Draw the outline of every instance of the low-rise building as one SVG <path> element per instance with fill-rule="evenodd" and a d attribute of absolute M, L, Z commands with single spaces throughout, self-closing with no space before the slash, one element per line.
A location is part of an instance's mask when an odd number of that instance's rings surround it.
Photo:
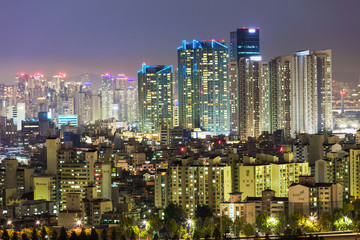
<path fill-rule="evenodd" d="M 331 183 L 315 183 L 315 176 L 300 176 L 299 183 L 293 184 L 289 187 L 289 214 L 295 212 L 299 212 L 305 215 L 315 215 L 319 216 L 323 212 L 327 212 L 331 213 L 334 209 L 338 208 L 342 208 L 343 204 L 343 195 L 342 186 L 338 183 L 335 184 Z"/>

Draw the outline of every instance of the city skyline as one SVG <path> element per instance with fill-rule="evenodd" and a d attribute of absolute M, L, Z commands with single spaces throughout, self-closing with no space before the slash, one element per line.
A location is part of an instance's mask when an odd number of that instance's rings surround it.
<path fill-rule="evenodd" d="M 229 47 L 229 31 L 243 27 L 260 27 L 261 54 L 267 62 L 273 57 L 285 55 L 304 49 L 310 50 L 331 48 L 333 52 L 334 80 L 358 82 L 359 56 L 355 56 L 359 47 L 356 43 L 360 37 L 355 30 L 358 16 L 354 12 L 358 3 L 354 1 L 346 1 L 347 5 L 334 1 L 326 1 L 326 10 L 323 15 L 316 14 L 324 5 L 324 1 L 287 4 L 284 0 L 270 3 L 263 2 L 255 11 L 242 11 L 241 9 L 252 9 L 252 5 L 229 1 L 228 5 L 234 4 L 229 13 L 220 18 L 212 18 L 212 13 L 217 10 L 210 5 L 205 5 L 200 1 L 192 2 L 191 9 L 186 8 L 187 4 L 161 4 L 163 1 L 151 2 L 143 2 L 142 6 L 150 11 L 139 9 L 136 21 L 129 21 L 131 13 L 137 10 L 137 4 L 108 2 L 99 4 L 94 1 L 84 1 L 41 4 L 35 1 L 30 4 L 24 1 L 22 5 L 8 2 L 0 9 L 0 30 L 7 33 L 2 39 L 0 66 L 0 82 L 10 83 L 17 72 L 43 72 L 46 76 L 59 72 L 66 72 L 69 76 L 74 77 L 84 72 L 90 72 L 100 76 L 103 72 L 122 73 L 130 77 L 135 77 L 138 66 L 143 62 L 155 64 L 176 65 L 176 53 L 174 49 L 182 39 L 224 39 Z M 143 23 L 148 19 L 155 23 L 161 20 L 157 13 L 165 8 L 173 14 L 166 13 L 164 26 L 150 33 L 150 28 L 144 28 Z M 177 21 L 178 15 L 185 11 L 197 12 L 201 9 L 208 14 L 192 14 L 182 21 Z M 307 11 L 307 15 L 300 21 L 298 16 L 291 13 L 296 12 Z M 168 25 L 180 31 L 163 31 Z M 117 18 L 118 9 L 124 9 L 121 16 Z M 26 18 L 32 11 L 39 14 L 32 14 L 30 19 Z M 62 13 L 60 19 L 57 13 Z M 341 6 L 342 11 L 338 12 Z"/>

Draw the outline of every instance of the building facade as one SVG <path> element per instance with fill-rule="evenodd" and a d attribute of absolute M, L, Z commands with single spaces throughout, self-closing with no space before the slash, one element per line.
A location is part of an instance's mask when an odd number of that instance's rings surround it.
<path fill-rule="evenodd" d="M 139 120 L 140 132 L 151 134 L 158 133 L 161 126 L 165 126 L 172 127 L 173 123 L 173 101 L 172 78 L 172 65 L 166 66 L 162 65 L 154 66 L 149 66 L 143 63 L 142 70 L 138 71 L 138 86 Z"/>
<path fill-rule="evenodd" d="M 184 128 L 201 128 L 206 131 L 216 134 L 229 134 L 229 103 L 228 80 L 228 49 L 223 43 L 214 40 L 204 41 L 193 40 L 192 42 L 183 41 L 182 46 L 178 47 L 178 70 L 179 92 L 179 113 L 180 125 Z"/>

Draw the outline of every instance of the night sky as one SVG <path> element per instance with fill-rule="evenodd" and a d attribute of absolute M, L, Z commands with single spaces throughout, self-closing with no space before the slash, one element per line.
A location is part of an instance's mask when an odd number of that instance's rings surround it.
<path fill-rule="evenodd" d="M 65 72 L 74 77 L 86 71 L 98 75 L 104 72 L 122 73 L 134 78 L 143 61 L 149 64 L 177 64 L 177 48 L 183 40 L 225 39 L 228 44 L 229 32 L 244 26 L 253 27 L 260 27 L 260 36 L 261 40 L 260 51 L 264 59 L 268 60 L 272 57 L 290 54 L 297 50 L 307 49 L 316 50 L 331 48 L 333 52 L 333 71 L 335 80 L 358 82 L 360 67 L 360 1 L 333 0 L 304 0 L 294 1 L 290 0 L 278 1 L 273 0 L 255 1 L 231 0 L 120 0 L 0 0 L 0 82 L 11 82 L 17 72 L 31 72 L 40 71 L 49 76 L 60 71 Z"/>

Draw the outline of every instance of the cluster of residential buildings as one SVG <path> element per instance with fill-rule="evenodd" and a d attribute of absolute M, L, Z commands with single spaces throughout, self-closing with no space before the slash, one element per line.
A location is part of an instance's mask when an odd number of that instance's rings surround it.
<path fill-rule="evenodd" d="M 14 85 L 0 84 L 0 161 L 0 219 L 9 219 L 21 225 L 28 220 L 39 219 L 47 224 L 70 228 L 78 225 L 93 226 L 107 226 L 117 223 L 121 215 L 132 216 L 139 224 L 154 214 L 163 219 L 165 207 L 172 201 L 182 207 L 189 218 L 195 217 L 195 211 L 198 205 L 208 205 L 216 217 L 227 216 L 233 219 L 239 218 L 254 224 L 257 213 L 266 212 L 272 216 L 281 213 L 287 216 L 294 212 L 317 216 L 343 206 L 343 202 L 360 197 L 358 176 L 360 169 L 360 133 L 347 135 L 342 139 L 332 134 L 332 69 L 331 50 L 311 51 L 300 51 L 288 56 L 279 56 L 265 62 L 260 55 L 259 28 L 242 28 L 230 33 L 230 48 L 223 41 L 213 40 L 184 42 L 177 48 L 178 66 L 142 64 L 137 81 L 120 74 L 115 77 L 108 73 L 101 75 L 101 87 L 99 91 L 92 90 L 87 73 L 79 82 L 68 81 L 65 74 L 59 73 L 49 81 L 41 74 L 19 74 Z"/>

